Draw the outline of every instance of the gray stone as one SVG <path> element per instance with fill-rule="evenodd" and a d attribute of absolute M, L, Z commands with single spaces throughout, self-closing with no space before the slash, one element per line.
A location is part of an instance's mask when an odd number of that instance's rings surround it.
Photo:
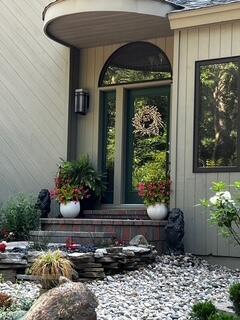
<path fill-rule="evenodd" d="M 86 286 L 81 283 L 74 283 L 63 279 L 63 283 L 59 287 L 52 289 L 45 293 L 38 299 L 27 313 L 25 317 L 25 320 L 83 320 L 96 320 L 97 318 L 95 310 L 98 304 L 95 296 Z M 60 281 L 62 282 L 62 278 Z"/>
<path fill-rule="evenodd" d="M 151 251 L 151 249 L 149 248 L 144 247 L 130 246 L 126 246 L 128 247 L 123 247 L 123 252 L 126 253 L 124 252 L 128 251 L 136 253 L 147 253 Z"/>
<path fill-rule="evenodd" d="M 149 244 L 145 237 L 142 235 L 136 235 L 135 237 L 130 240 L 129 245 L 132 246 L 136 246 L 143 245 L 148 246 Z"/>

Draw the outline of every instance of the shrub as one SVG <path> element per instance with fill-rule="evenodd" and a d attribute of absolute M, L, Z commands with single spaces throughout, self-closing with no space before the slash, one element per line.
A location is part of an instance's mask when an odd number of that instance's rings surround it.
<path fill-rule="evenodd" d="M 206 301 L 208 302 L 202 302 L 198 303 L 193 306 L 192 311 L 191 317 L 192 319 L 201 320 L 208 320 L 210 316 L 215 314 L 217 313 L 217 309 L 216 308 L 211 301 Z"/>
<path fill-rule="evenodd" d="M 10 199 L 0 210 L 0 225 L 2 226 L 1 231 L 1 236 L 7 240 L 9 240 L 9 236 L 11 235 L 11 240 L 19 241 L 25 240 L 29 240 L 29 234 L 30 230 L 33 230 L 39 227 L 40 212 L 37 209 L 35 205 L 36 201 L 34 197 L 21 194 L 15 197 Z"/>
<path fill-rule="evenodd" d="M 8 295 L 4 293 L 0 293 L 0 308 L 4 308 L 5 309 L 9 308 L 12 304 L 11 296 Z"/>
<path fill-rule="evenodd" d="M 40 277 L 42 282 L 43 288 L 48 289 L 53 287 L 57 285 L 59 281 L 59 276 L 63 276 L 69 279 L 71 279 L 76 275 L 76 271 L 74 270 L 73 265 L 69 260 L 64 257 L 61 251 L 57 250 L 53 252 L 49 251 L 45 253 L 36 259 L 31 268 L 31 274 Z"/>
<path fill-rule="evenodd" d="M 208 200 L 201 200 L 201 205 L 202 205 L 210 210 L 210 219 L 211 223 L 217 225 L 219 230 L 223 236 L 232 238 L 236 244 L 240 245 L 240 235 L 239 231 L 240 221 L 240 200 L 237 195 L 233 200 L 231 193 L 227 189 L 229 187 L 234 188 L 234 192 L 240 192 L 240 181 L 233 182 L 235 184 L 228 186 L 225 182 L 219 181 L 221 182 L 212 182 L 212 189 L 216 194 Z"/>
<path fill-rule="evenodd" d="M 239 316 L 240 314 L 240 283 L 236 283 L 231 286 L 229 290 L 230 298 L 233 303 L 235 311 Z"/>

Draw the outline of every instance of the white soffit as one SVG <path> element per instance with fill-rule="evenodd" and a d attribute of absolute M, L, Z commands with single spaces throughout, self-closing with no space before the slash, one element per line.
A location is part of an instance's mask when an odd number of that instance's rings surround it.
<path fill-rule="evenodd" d="M 161 0 L 58 0 L 46 7 L 43 15 L 44 19 L 44 31 L 50 38 L 67 46 L 74 46 L 79 48 L 100 46 L 124 42 L 141 40 L 163 36 L 168 36 L 172 34 L 167 16 L 172 10 L 176 9 L 176 6 Z"/>

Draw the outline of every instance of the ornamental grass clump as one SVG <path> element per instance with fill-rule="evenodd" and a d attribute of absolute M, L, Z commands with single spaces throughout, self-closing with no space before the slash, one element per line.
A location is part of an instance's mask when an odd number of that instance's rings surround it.
<path fill-rule="evenodd" d="M 210 211 L 210 222 L 218 226 L 219 230 L 223 236 L 232 238 L 237 245 L 240 245 L 240 198 L 236 196 L 233 200 L 231 193 L 226 189 L 233 188 L 235 193 L 240 191 L 240 181 L 236 181 L 234 184 L 229 186 L 225 183 L 221 181 L 222 182 L 212 182 L 212 189 L 216 194 L 208 200 L 201 200 L 201 205 L 209 209 Z"/>
<path fill-rule="evenodd" d="M 72 262 L 63 256 L 62 252 L 58 250 L 53 252 L 49 251 L 38 257 L 32 266 L 30 270 L 32 275 L 40 277 L 42 285 L 44 289 L 49 289 L 55 287 L 59 282 L 60 275 L 71 280 L 76 275 L 76 271 L 74 270 Z"/>
<path fill-rule="evenodd" d="M 229 291 L 230 299 L 233 303 L 234 308 L 237 315 L 240 315 L 240 283 L 236 283 L 236 284 L 231 285 Z"/>

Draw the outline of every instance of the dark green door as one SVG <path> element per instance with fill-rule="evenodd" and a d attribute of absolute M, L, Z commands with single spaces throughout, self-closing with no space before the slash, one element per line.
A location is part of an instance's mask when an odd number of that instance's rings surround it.
<path fill-rule="evenodd" d="M 138 182 L 149 172 L 154 173 L 154 170 L 161 172 L 163 177 L 168 173 L 169 143 L 169 131 L 170 97 L 170 86 L 159 87 L 129 90 L 127 92 L 127 97 L 126 112 L 127 116 L 126 139 L 126 158 L 125 199 L 125 203 L 130 204 L 139 204 L 143 202 L 138 196 L 136 187 Z M 160 130 L 159 134 L 148 135 L 146 134 L 136 133 L 136 126 L 133 125 L 133 119 L 135 119 L 136 114 L 139 115 L 146 106 L 156 107 L 157 112 L 159 112 L 163 121 L 163 125 Z"/>

